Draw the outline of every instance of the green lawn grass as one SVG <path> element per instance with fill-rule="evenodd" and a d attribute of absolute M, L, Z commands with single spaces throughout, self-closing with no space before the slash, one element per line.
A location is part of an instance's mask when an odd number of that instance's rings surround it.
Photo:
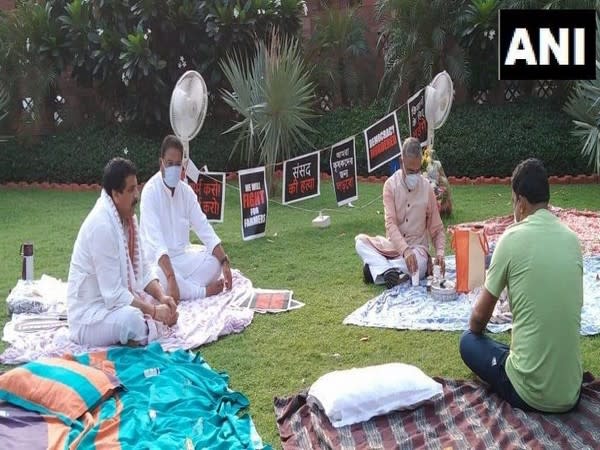
<path fill-rule="evenodd" d="M 309 386 L 320 376 L 332 370 L 398 361 L 416 365 L 431 375 L 466 378 L 472 376 L 461 361 L 457 349 L 459 333 L 386 330 L 342 325 L 344 317 L 381 291 L 381 287 L 367 286 L 362 283 L 361 264 L 354 250 L 354 237 L 357 233 L 384 234 L 382 202 L 377 200 L 365 208 L 359 208 L 381 195 L 382 184 L 361 184 L 356 208 L 336 208 L 330 182 L 322 182 L 321 196 L 295 205 L 316 211 L 327 208 L 332 221 L 330 228 L 319 230 L 310 225 L 316 213 L 270 204 L 266 238 L 243 243 L 240 230 L 239 193 L 233 189 L 227 189 L 225 223 L 214 226 L 235 266 L 251 279 L 256 287 L 293 289 L 296 298 L 306 304 L 301 310 L 275 315 L 256 315 L 250 327 L 241 334 L 227 337 L 199 349 L 213 369 L 229 372 L 232 387 L 246 394 L 251 402 L 250 411 L 264 440 L 279 448 L 279 442 L 272 406 L 273 397 L 287 395 Z M 21 266 L 19 247 L 23 241 L 32 240 L 35 244 L 35 277 L 44 273 L 66 279 L 73 243 L 81 223 L 99 195 L 94 192 L 77 193 L 0 188 L 0 292 L 4 297 L 20 276 Z M 454 212 L 446 225 L 511 213 L 509 186 L 457 186 L 453 188 Z M 551 204 L 600 211 L 600 185 L 566 185 L 552 187 Z M 600 349 L 598 338 L 582 338 L 585 370 L 600 374 Z M 6 308 L 0 308 L 0 322 L 7 321 Z M 507 342 L 510 335 L 504 334 L 498 337 Z"/>

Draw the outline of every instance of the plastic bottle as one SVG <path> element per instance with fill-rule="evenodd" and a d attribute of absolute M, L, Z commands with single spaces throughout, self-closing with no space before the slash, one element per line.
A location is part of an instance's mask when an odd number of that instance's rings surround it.
<path fill-rule="evenodd" d="M 156 376 L 160 374 L 160 370 L 157 366 L 157 368 L 153 368 L 145 369 L 144 372 L 144 377 L 148 378 Z"/>

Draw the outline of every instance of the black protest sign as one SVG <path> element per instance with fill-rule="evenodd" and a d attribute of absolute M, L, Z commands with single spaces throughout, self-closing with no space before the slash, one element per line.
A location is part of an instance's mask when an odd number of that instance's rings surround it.
<path fill-rule="evenodd" d="M 210 222 L 223 222 L 225 194 L 225 180 L 226 174 L 219 172 L 200 172 L 197 185 L 198 185 L 197 195 L 202 210 Z"/>
<path fill-rule="evenodd" d="M 357 186 L 356 163 L 355 138 L 351 137 L 332 146 L 330 158 L 330 167 L 334 189 L 338 206 L 342 206 L 355 200 L 358 198 Z"/>
<path fill-rule="evenodd" d="M 425 113 L 425 89 L 422 89 L 407 101 L 410 136 L 419 140 L 423 148 L 428 145 L 428 125 Z"/>
<path fill-rule="evenodd" d="M 393 159 L 399 156 L 401 151 L 401 144 L 396 114 L 394 111 L 363 131 L 366 145 L 368 172 L 371 172 Z"/>
<path fill-rule="evenodd" d="M 265 171 L 264 167 L 249 169 L 238 171 L 240 194 L 242 238 L 246 241 L 262 237 L 265 235 L 267 218 L 268 204 L 268 197 L 266 184 Z"/>
<path fill-rule="evenodd" d="M 282 196 L 283 205 L 314 197 L 320 195 L 320 153 L 319 151 L 284 161 L 283 166 L 284 182 Z"/>

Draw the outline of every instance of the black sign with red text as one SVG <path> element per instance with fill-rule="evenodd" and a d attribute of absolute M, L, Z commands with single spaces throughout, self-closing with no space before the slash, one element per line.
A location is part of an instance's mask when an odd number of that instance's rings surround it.
<path fill-rule="evenodd" d="M 407 101 L 410 136 L 418 139 L 423 147 L 427 146 L 428 142 L 428 125 L 425 113 L 425 89 L 422 89 Z"/>
<path fill-rule="evenodd" d="M 200 172 L 198 180 L 198 200 L 202 210 L 210 222 L 223 222 L 225 194 L 225 182 L 226 174 L 219 172 Z"/>
<path fill-rule="evenodd" d="M 267 219 L 268 203 L 268 196 L 266 184 L 265 168 L 263 167 L 249 169 L 238 171 L 240 193 L 242 237 L 244 241 L 259 238 L 265 236 Z"/>
<path fill-rule="evenodd" d="M 330 165 L 333 185 L 338 206 L 342 206 L 355 200 L 358 198 L 357 186 L 356 165 L 355 138 L 351 137 L 332 146 L 330 158 Z"/>
<path fill-rule="evenodd" d="M 320 153 L 319 151 L 284 161 L 283 167 L 284 181 L 282 197 L 283 204 L 291 203 L 320 195 Z"/>

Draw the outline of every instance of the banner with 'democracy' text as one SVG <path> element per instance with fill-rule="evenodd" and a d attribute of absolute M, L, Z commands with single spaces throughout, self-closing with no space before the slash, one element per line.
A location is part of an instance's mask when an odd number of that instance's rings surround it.
<path fill-rule="evenodd" d="M 242 233 L 242 237 L 244 241 L 265 237 L 267 219 L 268 205 L 268 196 L 266 184 L 265 167 L 260 167 L 238 171 L 240 194 L 241 216 L 242 221 L 241 225 Z"/>
<path fill-rule="evenodd" d="M 394 111 L 363 131 L 364 135 L 367 154 L 367 160 L 368 172 L 371 172 L 393 159 L 399 156 L 401 152 L 401 143 L 396 113 Z"/>

